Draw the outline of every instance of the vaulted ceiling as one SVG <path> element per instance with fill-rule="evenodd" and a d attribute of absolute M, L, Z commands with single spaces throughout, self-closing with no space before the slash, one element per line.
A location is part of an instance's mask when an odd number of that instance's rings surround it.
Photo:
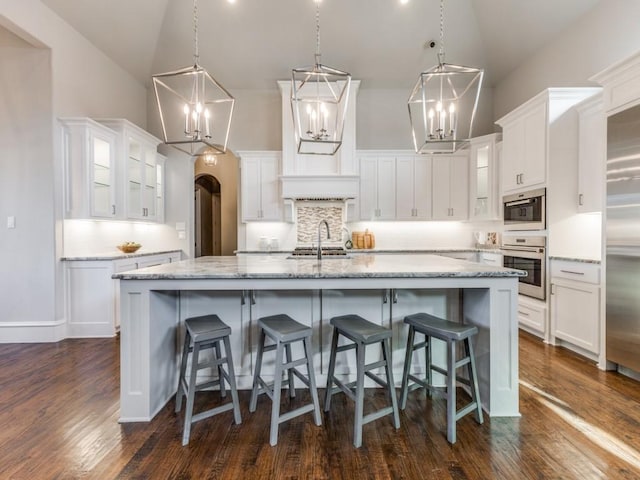
<path fill-rule="evenodd" d="M 291 68 L 312 64 L 316 41 L 314 0 L 198 0 L 198 33 L 200 63 L 228 89 L 273 89 L 277 80 L 289 78 Z M 320 9 L 322 63 L 351 73 L 353 78 L 362 80 L 362 88 L 411 88 L 419 72 L 436 63 L 438 47 L 431 49 L 424 44 L 439 39 L 440 4 L 437 0 L 341 0 L 323 0 Z M 594 7 L 600 0 L 445 0 L 444 42 L 447 62 L 485 68 L 487 84 L 496 84 L 534 52 L 558 36 L 565 29 Z M 150 75 L 191 65 L 194 51 L 193 1 L 186 0 L 41 0 L 49 7 L 118 64 L 141 82 L 149 85 Z"/>

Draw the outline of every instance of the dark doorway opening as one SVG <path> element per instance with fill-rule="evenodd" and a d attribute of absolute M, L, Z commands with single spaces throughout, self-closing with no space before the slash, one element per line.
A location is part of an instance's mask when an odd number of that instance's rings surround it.
<path fill-rule="evenodd" d="M 221 256 L 221 183 L 212 175 L 205 174 L 197 177 L 195 181 L 195 257 L 206 256 Z"/>

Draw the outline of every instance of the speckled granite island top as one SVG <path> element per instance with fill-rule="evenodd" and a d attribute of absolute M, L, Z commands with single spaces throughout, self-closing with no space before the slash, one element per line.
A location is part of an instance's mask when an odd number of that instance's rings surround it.
<path fill-rule="evenodd" d="M 427 254 L 397 255 L 355 255 L 351 258 L 326 258 L 319 262 L 317 259 L 289 259 L 275 256 L 263 255 L 212 257 L 203 257 L 115 274 L 113 278 L 127 280 L 224 279 L 234 279 L 251 278 L 255 279 L 318 278 L 446 278 L 517 277 L 527 275 L 523 271 L 504 268 Z"/>

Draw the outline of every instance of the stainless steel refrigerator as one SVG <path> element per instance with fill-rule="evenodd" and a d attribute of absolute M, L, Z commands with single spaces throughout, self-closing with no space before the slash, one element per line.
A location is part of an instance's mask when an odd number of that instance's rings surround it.
<path fill-rule="evenodd" d="M 606 356 L 608 360 L 640 373 L 640 105 L 608 117 L 607 127 L 607 187 L 606 232 Z"/>

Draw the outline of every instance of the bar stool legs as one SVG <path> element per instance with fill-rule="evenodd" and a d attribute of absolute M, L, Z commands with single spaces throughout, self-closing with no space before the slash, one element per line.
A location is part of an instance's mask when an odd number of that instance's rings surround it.
<path fill-rule="evenodd" d="M 190 318 L 185 320 L 186 333 L 181 362 L 179 383 L 176 398 L 175 413 L 179 412 L 182 407 L 183 396 L 187 397 L 182 442 L 183 447 L 189 443 L 191 424 L 229 410 L 233 410 L 235 423 L 240 424 L 241 418 L 231 350 L 229 338 L 231 329 L 219 319 L 217 315 L 208 315 Z M 226 397 L 225 381 L 229 383 L 232 402 L 193 415 L 193 411 L 196 392 L 214 386 L 219 387 L 221 397 Z M 218 378 L 197 385 L 197 371 L 203 368 L 210 368 L 218 373 Z M 212 356 L 210 362 L 200 363 L 200 353 L 208 349 L 212 349 Z M 186 375 L 188 356 L 192 352 L 191 368 L 187 379 Z M 224 343 L 225 357 L 222 356 L 220 341 Z M 227 371 L 222 367 L 227 364 Z"/>
<path fill-rule="evenodd" d="M 355 314 L 331 318 L 330 322 L 334 327 L 325 396 L 324 410 L 329 411 L 333 394 L 342 391 L 355 402 L 354 435 L 354 446 L 358 449 L 362 444 L 362 433 L 363 425 L 392 413 L 394 425 L 396 429 L 400 427 L 399 415 L 392 371 L 390 350 L 391 330 L 372 323 Z M 386 389 L 390 400 L 390 406 L 364 416 L 364 379 L 365 375 Z M 335 377 L 335 366 L 336 354 L 351 349 L 356 349 L 357 364 L 356 381 L 345 384 Z M 383 360 L 369 364 L 365 364 L 365 346 L 380 342 L 382 351 Z M 386 377 L 386 381 L 369 371 L 384 366 Z M 348 345 L 338 346 L 338 335 L 342 335 L 354 342 Z"/>
<path fill-rule="evenodd" d="M 400 407 L 403 410 L 406 406 L 408 392 L 420 388 L 426 388 L 428 392 L 443 395 L 442 389 L 434 386 L 432 380 L 432 370 L 447 376 L 444 392 L 447 403 L 447 439 L 452 444 L 456 442 L 456 424 L 459 419 L 471 412 L 475 412 L 476 420 L 479 424 L 483 424 L 483 415 L 479 392 L 473 346 L 470 340 L 477 332 L 477 327 L 444 320 L 425 313 L 419 313 L 405 317 L 405 321 L 409 326 L 406 354 L 402 381 Z M 447 345 L 447 368 L 443 369 L 431 363 L 431 337 L 445 341 Z M 411 374 L 410 370 L 413 353 L 421 348 L 425 348 L 426 364 L 426 378 L 423 379 Z M 461 409 L 457 411 L 456 400 L 456 385 L 458 381 L 469 386 L 472 398 L 470 403 Z M 463 342 L 464 356 L 458 360 L 456 353 L 456 346 L 458 342 Z M 468 378 L 457 376 L 457 370 L 462 367 L 466 367 Z M 415 343 L 415 332 L 426 335 L 424 342 Z"/>
<path fill-rule="evenodd" d="M 249 410 L 255 413 L 258 395 L 265 393 L 272 399 L 272 406 L 270 432 L 270 445 L 274 446 L 277 444 L 279 425 L 293 418 L 309 412 L 313 412 L 315 424 L 321 426 L 321 420 L 318 396 L 314 373 L 313 360 L 310 344 L 312 329 L 297 322 L 286 315 L 276 315 L 262 318 L 258 322 L 261 328 Z M 280 412 L 280 406 L 283 372 L 287 372 L 287 389 L 291 398 L 295 397 L 294 376 L 301 380 L 310 390 L 312 403 L 282 414 Z M 264 352 L 276 350 L 275 371 L 273 385 L 267 384 L 261 376 L 263 357 Z M 292 359 L 291 344 L 300 341 L 304 344 L 304 357 L 296 360 Z M 307 376 L 303 375 L 296 367 L 306 364 L 307 370 Z M 264 346 L 268 336 L 275 344 Z M 283 354 L 287 357 L 283 364 Z"/>

